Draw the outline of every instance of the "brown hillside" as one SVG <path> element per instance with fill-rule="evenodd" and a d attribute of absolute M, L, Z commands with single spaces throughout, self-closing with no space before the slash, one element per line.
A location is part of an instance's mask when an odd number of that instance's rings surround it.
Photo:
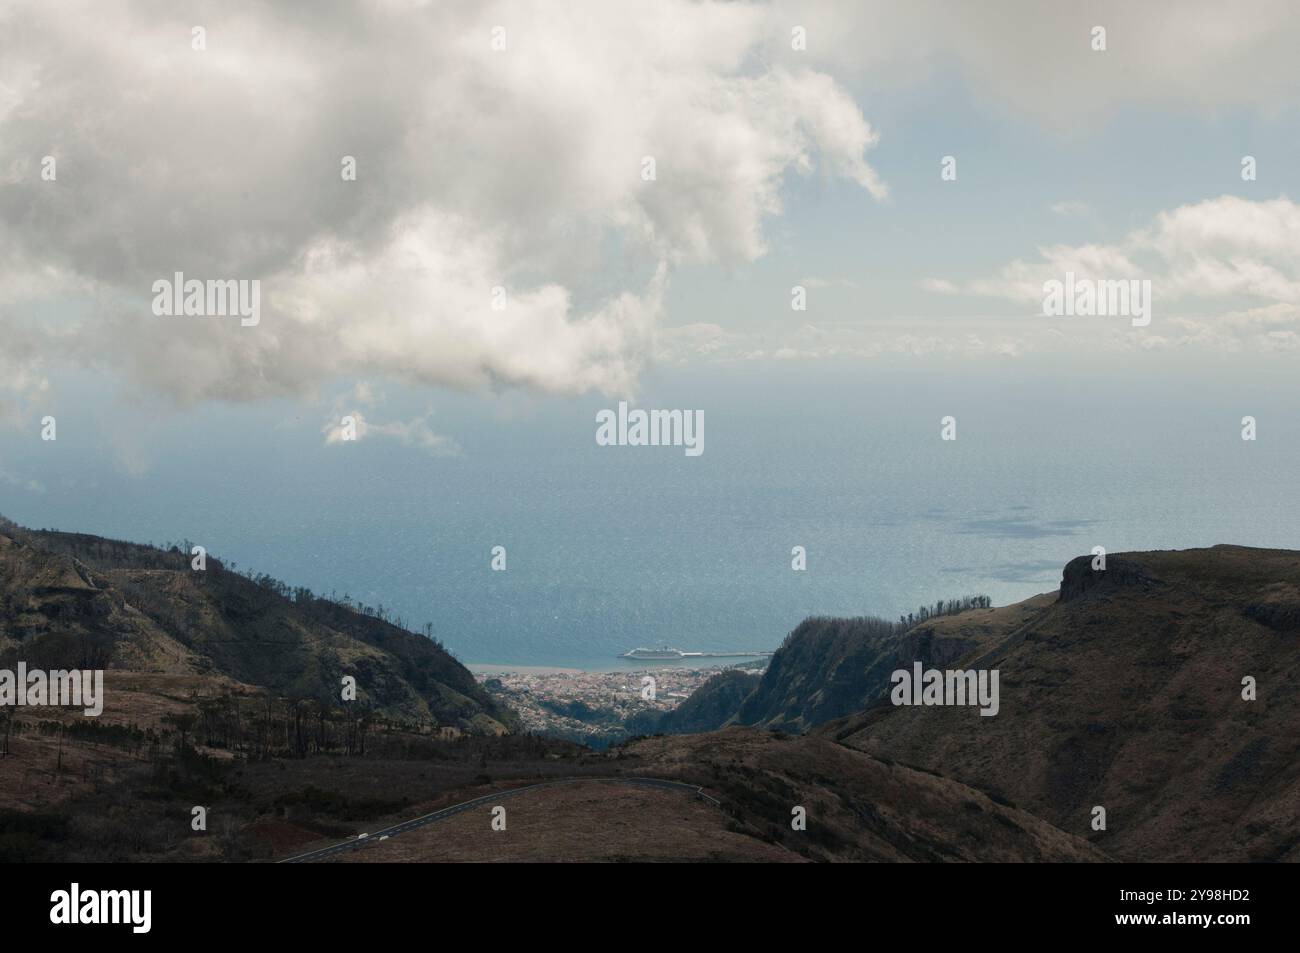
<path fill-rule="evenodd" d="M 1095 862 L 1108 859 L 1102 851 L 1030 814 L 999 802 L 955 780 L 869 756 L 819 736 L 795 736 L 749 728 L 729 728 L 715 733 L 656 737 L 633 742 L 623 748 L 622 772 L 683 780 L 700 785 L 720 799 L 736 828 L 754 837 L 779 844 L 810 859 L 828 861 L 995 861 Z M 807 831 L 791 830 L 792 809 L 797 805 L 806 808 Z"/>
<path fill-rule="evenodd" d="M 819 730 L 858 749 L 937 771 L 1008 798 L 1066 831 L 1085 836 L 1123 860 L 1294 860 L 1300 858 L 1300 697 L 1296 687 L 1300 633 L 1300 553 L 1220 545 L 1208 550 L 1112 555 L 1104 572 L 1092 572 L 1088 556 L 1067 565 L 1059 598 L 1032 614 L 995 648 L 962 664 L 1000 670 L 1001 713 L 982 718 L 974 708 L 893 707 L 888 702 Z M 1092 807 L 1106 807 L 1108 831 L 1090 830 Z M 1247 675 L 1258 680 L 1258 701 L 1242 700 L 1242 680 Z"/>
<path fill-rule="evenodd" d="M 188 554 L 86 535 L 30 531 L 0 521 L 0 666 L 11 667 L 19 661 L 38 668 L 98 668 L 186 676 L 196 674 L 263 689 L 280 697 L 338 705 L 343 675 L 356 677 L 358 703 L 389 718 L 453 726 L 468 732 L 497 732 L 513 719 L 485 693 L 470 673 L 437 644 L 386 621 L 265 579 L 242 576 L 211 556 L 204 571 L 192 570 Z"/>

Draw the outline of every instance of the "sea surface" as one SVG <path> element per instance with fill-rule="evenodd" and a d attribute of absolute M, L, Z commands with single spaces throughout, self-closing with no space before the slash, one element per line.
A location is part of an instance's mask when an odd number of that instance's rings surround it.
<path fill-rule="evenodd" d="M 617 655 L 637 646 L 665 643 L 692 651 L 771 651 L 807 615 L 897 615 L 942 598 L 985 592 L 1000 605 L 1056 588 L 1064 563 L 1100 544 L 1110 551 L 1200 547 L 1222 542 L 1300 549 L 1300 393 L 1292 357 L 1235 377 L 1131 356 L 1092 372 L 990 361 L 973 369 L 939 361 L 739 364 L 653 371 L 632 406 L 704 410 L 704 454 L 688 458 L 679 447 L 597 447 L 595 414 L 615 399 L 450 395 L 396 387 L 368 420 L 407 420 L 433 410 L 428 425 L 458 442 L 460 454 L 443 457 L 393 439 L 325 446 L 320 431 L 329 413 L 312 404 L 220 405 L 179 412 L 107 403 L 89 382 L 63 400 L 57 446 L 5 435 L 0 469 L 41 489 L 0 482 L 0 512 L 19 522 L 159 543 L 189 538 L 221 557 L 301 586 L 382 606 L 417 631 L 428 621 L 437 637 L 464 662 L 588 669 L 618 668 Z M 1240 419 L 1256 416 L 1259 439 L 1242 441 Z M 957 418 L 957 440 L 940 440 L 940 418 Z M 807 571 L 791 570 L 793 546 L 806 547 Z M 492 547 L 506 548 L 506 571 L 491 570 Z"/>

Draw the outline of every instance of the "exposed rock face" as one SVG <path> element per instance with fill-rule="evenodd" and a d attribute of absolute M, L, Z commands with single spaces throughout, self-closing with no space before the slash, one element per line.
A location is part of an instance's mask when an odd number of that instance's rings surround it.
<path fill-rule="evenodd" d="M 899 634 L 893 624 L 870 618 L 839 619 L 822 617 L 806 619 L 787 638 L 760 679 L 708 682 L 681 705 L 679 718 L 664 717 L 653 728 L 668 733 L 707 730 L 728 724 L 751 725 L 800 732 L 869 707 L 889 693 L 891 672 L 920 661 L 927 667 L 947 667 L 987 650 L 1053 600 L 1045 595 L 1011 607 L 970 610 L 956 615 L 931 618 Z M 637 725 L 637 731 L 648 734 L 647 725 Z"/>
<path fill-rule="evenodd" d="M 1060 588 L 1060 601 L 1067 602 L 1080 598 L 1089 593 L 1098 590 L 1109 592 L 1120 588 L 1135 587 L 1144 589 L 1162 585 L 1160 581 L 1147 575 L 1140 563 L 1121 555 L 1106 556 L 1106 569 L 1094 570 L 1092 566 L 1094 560 L 1093 556 L 1081 556 L 1070 561 L 1065 567 Z"/>
<path fill-rule="evenodd" d="M 809 619 L 795 630 L 727 722 L 811 733 L 950 777 L 1012 802 L 1067 832 L 1085 837 L 1119 858 L 1135 860 L 1300 860 L 1300 613 L 1300 553 L 1218 545 L 1208 550 L 1108 554 L 1105 571 L 1093 570 L 1091 555 L 1072 560 L 1064 569 L 1060 590 L 1006 608 L 973 610 L 921 623 L 899 636 L 868 620 Z M 974 707 L 896 707 L 889 701 L 890 674 L 919 661 L 928 669 L 997 669 L 1000 674 L 1000 712 L 983 718 Z M 1107 808 L 1107 831 L 1091 830 L 1092 808 Z M 721 696 L 705 700 L 717 718 Z M 1255 700 L 1242 696 L 1253 683 Z"/>
<path fill-rule="evenodd" d="M 944 773 L 988 792 L 997 792 L 1064 830 L 1083 835 L 1123 860 L 1300 860 L 1300 620 L 1300 553 L 1218 545 L 1210 549 L 1109 556 L 1105 572 L 1092 572 L 1089 557 L 1067 565 L 1060 600 L 1046 606 L 989 651 L 964 663 L 1001 671 L 1001 711 L 987 719 L 968 709 L 894 707 L 888 703 L 818 730 L 858 748 Z M 1096 805 L 1107 808 L 1107 831 L 1090 831 L 1091 812 Z M 1247 678 L 1255 684 L 1255 701 L 1245 697 Z"/>

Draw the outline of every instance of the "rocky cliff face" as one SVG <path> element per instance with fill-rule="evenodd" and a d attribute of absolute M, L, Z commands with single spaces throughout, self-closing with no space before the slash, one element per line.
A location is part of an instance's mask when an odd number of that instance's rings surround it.
<path fill-rule="evenodd" d="M 1300 861 L 1300 594 L 1300 553 L 1219 545 L 1209 550 L 1110 554 L 1104 570 L 1093 570 L 1091 555 L 1070 561 L 1064 569 L 1060 590 L 1000 609 L 976 609 L 893 632 L 880 620 L 809 619 L 791 634 L 764 675 L 725 722 L 809 733 L 888 759 L 940 773 L 1016 805 L 1124 860 Z M 894 707 L 889 698 L 890 673 L 919 661 L 925 668 L 997 670 L 1000 676 L 999 712 L 986 718 L 973 706 Z M 719 717 L 721 693 L 700 703 Z M 1098 807 L 1106 809 L 1106 829 L 1091 827 Z"/>
<path fill-rule="evenodd" d="M 1095 590 L 1108 591 L 1138 588 L 1145 589 L 1162 586 L 1162 582 L 1146 573 L 1141 563 L 1124 555 L 1106 556 L 1105 569 L 1092 569 L 1094 558 L 1090 556 L 1081 556 L 1070 561 L 1065 567 L 1059 592 L 1060 601 L 1069 602 L 1082 597 Z"/>
<path fill-rule="evenodd" d="M 818 730 L 862 750 L 934 770 L 1003 796 L 1068 832 L 1081 834 L 1121 859 L 1269 861 L 1300 859 L 1300 631 L 1300 553 L 1229 546 L 1200 550 L 1124 554 L 1096 573 L 1085 558 L 1067 565 L 1059 601 L 1047 605 L 968 664 L 1001 671 L 1000 713 L 988 719 L 969 709 L 892 707 L 888 703 Z M 1106 830 L 1090 829 L 1096 807 L 1106 809 Z"/>
<path fill-rule="evenodd" d="M 676 712 L 653 723 L 631 726 L 639 733 L 704 731 L 727 725 L 752 725 L 799 733 L 828 721 L 850 715 L 877 703 L 889 693 L 891 672 L 920 661 L 927 667 L 951 667 L 996 645 L 1007 633 L 1054 599 L 1045 595 L 1011 607 L 974 609 L 951 616 L 934 617 L 901 632 L 895 624 L 872 618 L 841 619 L 820 617 L 805 620 L 789 635 L 760 679 L 721 678 L 701 686 Z"/>

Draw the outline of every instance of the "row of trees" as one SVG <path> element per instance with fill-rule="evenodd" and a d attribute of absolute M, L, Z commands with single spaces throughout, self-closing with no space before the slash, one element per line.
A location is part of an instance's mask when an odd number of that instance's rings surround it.
<path fill-rule="evenodd" d="M 182 744 L 193 742 L 238 753 L 253 759 L 265 759 L 278 756 L 301 757 L 322 753 L 365 756 L 368 733 L 377 725 L 387 728 L 396 727 L 397 723 L 384 719 L 367 706 L 356 704 L 332 707 L 314 700 L 277 698 L 270 695 L 250 702 L 234 695 L 198 700 L 197 712 L 166 716 L 169 726 L 176 730 Z"/>
<path fill-rule="evenodd" d="M 938 601 L 932 606 L 921 606 L 915 612 L 899 616 L 898 627 L 904 630 L 933 618 L 953 615 L 976 608 L 986 609 L 991 607 L 991 597 L 981 594 L 963 596 L 958 598 Z"/>
<path fill-rule="evenodd" d="M 115 568 L 133 568 L 183 570 L 189 569 L 195 543 L 188 539 L 166 542 L 160 545 L 135 543 L 41 528 L 33 533 L 41 536 L 46 547 L 69 554 L 93 565 L 97 563 Z M 382 605 L 371 606 L 344 593 L 341 597 L 334 590 L 327 596 L 319 595 L 306 586 L 292 586 L 268 574 L 240 568 L 235 561 L 226 562 L 208 554 L 206 558 L 207 571 L 215 573 L 230 572 L 240 576 L 264 590 L 310 610 L 314 607 L 338 606 L 408 631 L 406 620 Z M 443 651 L 449 651 L 433 634 L 433 624 L 427 621 L 419 631 Z M 0 517 L 0 524 L 19 534 L 27 535 L 21 528 Z"/>
<path fill-rule="evenodd" d="M 373 607 L 359 600 L 354 600 L 348 592 L 340 596 L 334 590 L 327 596 L 319 595 L 306 586 L 291 586 L 267 573 L 259 573 L 248 570 L 240 571 L 237 564 L 233 562 L 226 564 L 211 558 L 208 563 L 219 571 L 229 571 L 241 576 L 267 592 L 289 601 L 308 612 L 329 607 L 340 607 L 394 626 L 405 631 L 416 631 L 407 627 L 406 621 L 401 615 L 393 615 L 382 603 Z M 421 633 L 441 650 L 448 651 L 438 638 L 433 635 L 433 623 L 425 622 Z M 169 544 L 169 551 L 185 555 L 192 551 L 192 545 L 187 540 L 181 544 Z"/>

